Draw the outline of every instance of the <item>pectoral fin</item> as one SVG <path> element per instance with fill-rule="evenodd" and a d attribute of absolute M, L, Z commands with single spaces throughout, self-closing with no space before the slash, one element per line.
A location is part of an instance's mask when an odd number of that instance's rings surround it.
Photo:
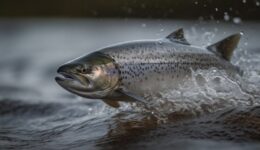
<path fill-rule="evenodd" d="M 118 101 L 113 100 L 103 99 L 103 102 L 112 107 L 116 108 L 120 107 L 120 105 Z"/>
<path fill-rule="evenodd" d="M 137 95 L 129 91 L 123 89 L 119 89 L 121 90 L 116 91 L 122 94 L 124 96 L 125 100 L 130 101 L 137 102 L 135 101 L 140 102 L 145 104 L 145 100 L 144 97 Z"/>

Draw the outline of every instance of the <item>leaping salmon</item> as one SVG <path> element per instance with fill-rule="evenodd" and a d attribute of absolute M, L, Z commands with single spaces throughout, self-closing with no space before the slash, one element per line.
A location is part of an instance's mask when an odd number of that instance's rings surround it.
<path fill-rule="evenodd" d="M 238 68 L 230 63 L 230 60 L 234 50 L 236 48 L 241 36 L 240 33 L 232 35 L 220 41 L 205 48 L 192 45 L 185 39 L 183 29 L 179 29 L 172 33 L 165 38 L 157 40 L 133 41 L 115 45 L 104 48 L 93 53 L 88 54 L 68 62 L 58 68 L 57 72 L 62 75 L 55 78 L 58 84 L 68 91 L 82 97 L 93 99 L 101 99 L 107 104 L 113 107 L 119 107 L 118 101 L 138 101 L 145 102 L 144 94 L 148 92 L 156 93 L 166 89 L 177 87 L 191 77 L 192 70 L 207 70 L 213 67 L 219 70 L 224 70 L 228 74 L 234 74 L 238 73 Z"/>

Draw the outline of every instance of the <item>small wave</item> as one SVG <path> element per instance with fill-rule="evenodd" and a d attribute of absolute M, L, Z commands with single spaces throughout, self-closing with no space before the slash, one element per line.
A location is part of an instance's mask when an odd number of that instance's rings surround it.
<path fill-rule="evenodd" d="M 22 100 L 3 99 L 1 100 L 0 101 L 0 116 L 11 115 L 17 116 L 19 117 L 28 115 L 32 117 L 33 116 L 39 116 L 49 115 L 54 113 L 63 106 L 61 104 L 53 103 L 36 103 L 26 102 Z"/>

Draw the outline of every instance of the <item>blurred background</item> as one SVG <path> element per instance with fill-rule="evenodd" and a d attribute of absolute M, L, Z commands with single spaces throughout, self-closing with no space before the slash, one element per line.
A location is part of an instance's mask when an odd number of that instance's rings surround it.
<path fill-rule="evenodd" d="M 110 1 L 102 0 L 97 0 L 93 1 L 89 0 L 46 0 L 42 1 L 28 0 L 0 0 L 0 16 L 5 18 L 12 17 L 20 18 L 29 17 L 50 17 L 81 18 L 130 18 L 138 18 L 181 19 L 199 19 L 211 20 L 215 19 L 220 20 L 232 20 L 232 18 L 237 17 L 247 20 L 253 20 L 260 19 L 260 0 L 108 0 Z"/>

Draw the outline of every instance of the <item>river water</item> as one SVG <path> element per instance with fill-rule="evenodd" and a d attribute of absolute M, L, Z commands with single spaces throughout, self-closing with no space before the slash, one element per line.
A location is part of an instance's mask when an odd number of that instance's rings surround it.
<path fill-rule="evenodd" d="M 229 23 L 190 21 L 151 20 L 123 19 L 119 20 L 107 19 L 24 19 L 1 19 L 0 25 L 0 149 L 85 149 L 89 150 L 104 149 L 179 149 L 183 150 L 220 149 L 230 149 L 243 150 L 260 149 L 260 43 L 260 22 L 250 22 L 244 21 L 237 24 Z M 243 36 L 232 60 L 233 64 L 240 66 L 244 73 L 237 81 L 230 80 L 220 73 L 212 70 L 206 72 L 198 71 L 193 73 L 194 82 L 192 86 L 184 86 L 178 90 L 170 90 L 160 93 L 160 98 L 153 97 L 154 101 L 149 104 L 155 109 L 145 111 L 137 105 L 121 103 L 122 106 L 118 109 L 111 108 L 100 101 L 80 98 L 65 91 L 55 83 L 56 70 L 62 63 L 86 53 L 92 52 L 102 47 L 119 42 L 142 39 L 161 39 L 180 27 L 184 27 L 186 39 L 195 45 L 204 46 L 217 41 L 233 33 L 243 32 Z M 202 80 L 206 81 L 204 85 L 199 85 L 196 80 Z M 165 100 L 169 102 L 165 106 Z"/>

